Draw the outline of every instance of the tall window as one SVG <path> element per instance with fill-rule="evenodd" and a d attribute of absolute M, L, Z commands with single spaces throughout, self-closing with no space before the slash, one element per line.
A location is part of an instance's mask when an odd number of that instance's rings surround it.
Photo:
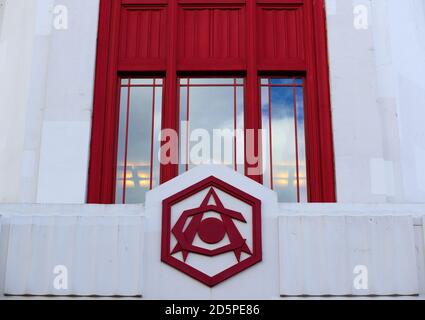
<path fill-rule="evenodd" d="M 117 164 L 115 203 L 139 203 L 144 202 L 146 191 L 151 189 L 159 184 L 159 175 L 160 163 L 157 155 L 160 147 L 158 139 L 161 128 L 161 116 L 163 96 L 163 78 L 122 78 L 120 87 L 119 120 Z"/>
<path fill-rule="evenodd" d="M 88 203 L 144 203 L 146 191 L 168 181 L 202 163 L 221 163 L 276 191 L 281 202 L 335 202 L 334 166 L 325 23 L 324 0 L 100 0 L 100 12 L 88 195 Z M 161 146 L 171 143 L 179 146 L 163 157 L 179 161 L 160 161 L 158 156 Z M 162 129 L 176 134 L 176 138 L 158 139 Z"/>
<path fill-rule="evenodd" d="M 266 133 L 263 137 L 263 160 L 265 164 L 264 184 L 277 192 L 279 201 L 284 202 L 307 202 L 307 182 L 304 119 L 304 78 L 261 78 L 262 126 Z"/>
<path fill-rule="evenodd" d="M 199 164 L 224 164 L 243 174 L 244 170 L 244 78 L 179 78 L 180 106 L 180 149 L 179 174 L 184 172 Z"/>

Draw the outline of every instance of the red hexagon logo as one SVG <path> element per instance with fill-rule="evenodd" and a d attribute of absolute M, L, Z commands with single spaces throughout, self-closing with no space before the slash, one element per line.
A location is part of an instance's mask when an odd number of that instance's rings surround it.
<path fill-rule="evenodd" d="M 261 213 L 261 201 L 215 177 L 210 177 L 178 193 L 163 201 L 162 234 L 162 261 L 210 287 L 214 286 L 245 270 L 262 260 Z"/>

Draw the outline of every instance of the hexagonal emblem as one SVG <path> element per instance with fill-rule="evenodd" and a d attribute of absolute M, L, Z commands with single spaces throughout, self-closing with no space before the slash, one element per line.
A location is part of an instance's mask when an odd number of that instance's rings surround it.
<path fill-rule="evenodd" d="M 162 261 L 208 286 L 212 287 L 245 270 L 262 260 L 261 213 L 261 202 L 254 197 L 214 177 L 210 177 L 163 201 L 162 234 Z"/>

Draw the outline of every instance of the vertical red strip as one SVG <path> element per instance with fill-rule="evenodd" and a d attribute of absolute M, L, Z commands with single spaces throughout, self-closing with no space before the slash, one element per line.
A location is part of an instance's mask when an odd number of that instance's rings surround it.
<path fill-rule="evenodd" d="M 178 25 L 177 17 L 178 15 L 178 8 L 177 1 L 168 1 L 167 12 L 168 21 L 167 36 L 168 41 L 167 42 L 168 47 L 167 54 L 166 74 L 165 97 L 162 113 L 162 129 L 170 129 L 178 132 L 179 122 L 177 95 L 177 49 Z M 161 184 L 166 182 L 172 179 L 178 175 L 178 163 L 167 164 L 161 165 Z M 171 152 L 178 152 L 178 140 L 176 145 Z M 161 143 L 161 147 L 168 142 L 164 141 Z M 170 156 L 174 158 L 174 154 Z"/>
<path fill-rule="evenodd" d="M 321 184 L 320 189 L 315 192 L 318 196 L 316 201 L 323 202 L 336 202 L 336 187 L 335 174 L 334 155 L 331 112 L 330 89 L 329 73 L 328 52 L 327 41 L 326 18 L 325 5 L 324 0 L 315 0 L 312 5 L 313 11 L 314 27 L 313 25 L 316 47 L 315 45 L 316 68 L 315 73 L 317 74 L 316 83 L 318 94 L 318 99 L 316 103 L 319 116 L 316 125 L 320 127 L 320 150 L 318 151 L 321 159 Z"/>
<path fill-rule="evenodd" d="M 97 203 L 108 204 L 114 202 L 115 189 L 116 171 L 118 112 L 118 105 L 117 94 L 119 86 L 117 72 L 117 66 L 119 43 L 119 27 L 121 15 L 120 8 L 120 2 L 109 0 L 100 0 L 98 39 L 97 44 L 96 67 L 93 112 L 92 137 L 90 149 L 90 160 L 87 199 L 88 203 Z"/>
<path fill-rule="evenodd" d="M 250 146 L 246 143 L 247 139 L 245 137 L 245 158 L 248 159 L 247 151 L 250 150 L 253 154 L 249 156 L 252 158 L 256 156 L 258 157 L 258 163 L 254 164 L 245 161 L 246 163 L 245 171 L 246 175 L 257 182 L 262 183 L 263 177 L 259 171 L 262 166 L 261 159 L 261 146 L 259 141 L 261 125 L 261 114 L 259 96 L 258 71 L 257 58 L 257 22 L 257 5 L 256 0 L 247 0 L 246 11 L 247 19 L 248 23 L 246 28 L 247 32 L 247 81 L 246 88 L 245 111 L 245 130 L 254 130 L 254 137 L 253 146 Z M 256 169 L 258 174 L 250 174 L 250 169 Z"/>
<path fill-rule="evenodd" d="M 329 77 L 329 70 L 327 50 L 326 27 L 326 18 L 324 0 L 314 0 L 305 3 L 305 21 L 304 25 L 305 31 L 306 71 L 305 127 L 306 139 L 306 151 L 308 186 L 308 196 L 309 202 L 336 202 L 333 144 L 330 100 Z"/>

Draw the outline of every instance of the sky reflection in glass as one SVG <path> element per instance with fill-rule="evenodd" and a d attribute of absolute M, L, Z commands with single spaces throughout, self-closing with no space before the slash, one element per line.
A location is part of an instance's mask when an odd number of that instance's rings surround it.
<path fill-rule="evenodd" d="M 244 78 L 182 78 L 179 80 L 180 86 L 180 159 L 179 174 L 201 164 L 224 164 L 244 174 L 244 137 L 237 134 L 238 130 L 243 133 L 244 123 Z M 199 143 L 202 141 L 210 145 Z"/>
<path fill-rule="evenodd" d="M 143 203 L 145 200 L 145 193 L 149 190 L 159 185 L 160 163 L 158 157 L 160 145 L 157 137 L 159 136 L 161 128 L 161 114 L 163 94 L 162 79 L 147 78 L 129 79 L 121 79 L 120 107 L 117 164 L 115 202 L 119 204 Z"/>
<path fill-rule="evenodd" d="M 304 113 L 303 78 L 261 78 L 262 125 L 266 133 L 263 137 L 263 162 L 265 166 L 264 184 L 276 191 L 280 202 L 307 202 L 307 187 L 305 145 L 304 122 Z"/>

